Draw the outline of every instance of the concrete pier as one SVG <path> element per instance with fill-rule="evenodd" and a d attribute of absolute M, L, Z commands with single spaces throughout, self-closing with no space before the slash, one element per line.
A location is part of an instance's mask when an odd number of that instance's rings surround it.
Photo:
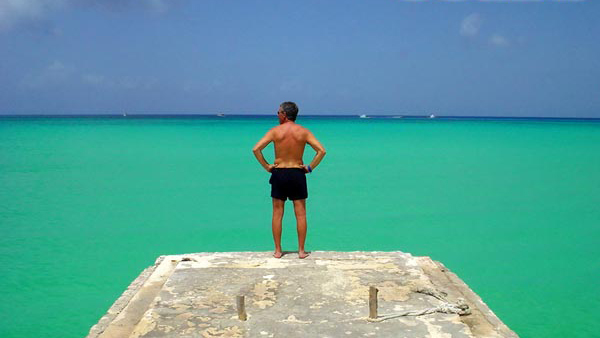
<path fill-rule="evenodd" d="M 154 265 L 144 270 L 90 331 L 88 337 L 374 337 L 517 337 L 464 282 L 440 263 L 425 257 L 417 257 L 401 252 L 330 252 L 314 251 L 307 259 L 299 260 L 296 253 L 290 253 L 279 259 L 273 258 L 270 252 L 197 253 L 159 257 Z"/>

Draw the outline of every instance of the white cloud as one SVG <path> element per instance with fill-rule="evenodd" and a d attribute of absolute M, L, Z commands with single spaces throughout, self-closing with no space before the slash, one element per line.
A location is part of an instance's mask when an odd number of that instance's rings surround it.
<path fill-rule="evenodd" d="M 20 23 L 34 21 L 42 19 L 52 11 L 76 6 L 81 7 L 95 7 L 110 11 L 133 10 L 140 9 L 160 14 L 167 12 L 175 0 L 76 0 L 0 0 L 0 31 L 6 31 L 16 26 Z"/>
<path fill-rule="evenodd" d="M 155 87 L 159 83 L 157 79 L 153 77 L 140 77 L 124 76 L 113 78 L 102 75 L 91 73 L 81 75 L 81 80 L 84 84 L 97 87 L 124 89 L 149 89 Z"/>
<path fill-rule="evenodd" d="M 171 6 L 177 0 L 68 0 L 72 5 L 82 7 L 94 7 L 106 10 L 113 11 L 136 10 L 144 10 L 157 13 L 163 13 L 169 10 Z"/>
<path fill-rule="evenodd" d="M 463 19 L 460 26 L 460 35 L 468 37 L 474 37 L 478 35 L 482 22 L 481 16 L 477 13 L 472 13 Z"/>
<path fill-rule="evenodd" d="M 163 13 L 169 10 L 169 4 L 164 0 L 146 0 L 148 1 L 148 5 L 151 10 L 156 13 Z"/>
<path fill-rule="evenodd" d="M 483 21 L 481 17 L 478 13 L 472 13 L 464 18 L 461 22 L 460 29 L 460 34 L 478 45 L 485 44 L 487 43 L 490 46 L 500 48 L 505 48 L 510 47 L 513 43 L 513 41 L 505 36 L 497 33 L 491 35 L 486 39 L 481 32 L 481 28 Z M 518 38 L 516 42 L 519 42 Z"/>
<path fill-rule="evenodd" d="M 299 81 L 295 80 L 283 80 L 280 85 L 280 91 L 285 92 L 296 92 L 302 89 L 302 85 Z"/>
<path fill-rule="evenodd" d="M 36 88 L 53 85 L 52 86 L 61 84 L 67 81 L 71 77 L 75 70 L 73 67 L 66 65 L 59 61 L 55 61 L 49 65 L 45 68 L 38 74 L 33 75 L 31 74 L 27 75 L 21 82 L 21 86 L 31 88 Z"/>
<path fill-rule="evenodd" d="M 119 78 L 113 82 L 116 87 L 124 89 L 149 89 L 154 87 L 158 84 L 158 80 L 153 77 L 134 77 L 127 76 Z"/>
<path fill-rule="evenodd" d="M 84 74 L 82 77 L 82 81 L 86 84 L 97 86 L 97 85 L 101 85 L 105 83 L 105 78 L 103 75 L 91 74 Z"/>
<path fill-rule="evenodd" d="M 498 47 L 508 47 L 510 46 L 510 42 L 507 38 L 503 36 L 498 34 L 495 34 L 490 37 L 489 42 L 492 45 Z"/>
<path fill-rule="evenodd" d="M 29 74 L 22 79 L 20 83 L 21 87 L 31 89 L 56 86 L 68 84 L 75 85 L 79 85 L 83 84 L 89 86 L 101 88 L 113 88 L 125 90 L 147 90 L 157 86 L 159 82 L 155 77 L 141 76 L 133 76 L 123 75 L 114 77 L 102 75 L 97 73 L 84 73 L 71 66 L 65 64 L 60 61 L 54 61 L 37 73 L 33 73 Z"/>
<path fill-rule="evenodd" d="M 7 30 L 22 21 L 41 19 L 46 12 L 63 6 L 66 0 L 0 0 L 0 31 Z"/>

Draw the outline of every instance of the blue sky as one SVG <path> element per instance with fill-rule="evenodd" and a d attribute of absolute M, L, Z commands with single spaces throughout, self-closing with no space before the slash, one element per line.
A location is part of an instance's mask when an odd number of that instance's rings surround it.
<path fill-rule="evenodd" d="M 203 113 L 273 113 L 281 101 L 295 100 L 304 114 L 415 114 L 506 116 L 600 117 L 600 7 L 597 1 L 518 1 L 282 0 L 0 0 L 0 114 Z"/>

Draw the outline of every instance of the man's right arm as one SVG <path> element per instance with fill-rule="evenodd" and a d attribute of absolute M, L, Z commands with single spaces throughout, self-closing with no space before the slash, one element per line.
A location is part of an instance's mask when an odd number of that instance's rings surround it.
<path fill-rule="evenodd" d="M 273 141 L 273 132 L 271 129 L 270 131 L 266 133 L 264 137 L 260 140 L 258 142 L 254 147 L 253 152 L 256 158 L 261 165 L 266 171 L 270 172 L 275 166 L 267 163 L 262 153 L 262 151 L 269 143 Z"/>
<path fill-rule="evenodd" d="M 325 149 L 322 145 L 309 130 L 308 133 L 307 138 L 307 142 L 316 152 L 316 154 L 310 164 L 311 169 L 313 169 L 317 167 L 325 155 L 326 153 Z"/>

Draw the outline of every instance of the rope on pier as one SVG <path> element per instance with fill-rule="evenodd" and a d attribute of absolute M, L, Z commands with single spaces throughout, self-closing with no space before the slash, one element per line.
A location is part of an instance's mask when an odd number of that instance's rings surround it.
<path fill-rule="evenodd" d="M 458 298 L 456 303 L 448 302 L 445 297 L 446 293 L 439 292 L 431 288 L 419 288 L 415 292 L 426 294 L 434 297 L 443 302 L 442 304 L 437 306 L 420 310 L 411 310 L 399 313 L 386 315 L 376 318 L 367 318 L 368 321 L 373 322 L 379 322 L 390 319 L 406 316 L 419 316 L 434 313 L 443 313 L 450 314 L 467 315 L 471 313 L 469 307 L 462 298 Z"/>

